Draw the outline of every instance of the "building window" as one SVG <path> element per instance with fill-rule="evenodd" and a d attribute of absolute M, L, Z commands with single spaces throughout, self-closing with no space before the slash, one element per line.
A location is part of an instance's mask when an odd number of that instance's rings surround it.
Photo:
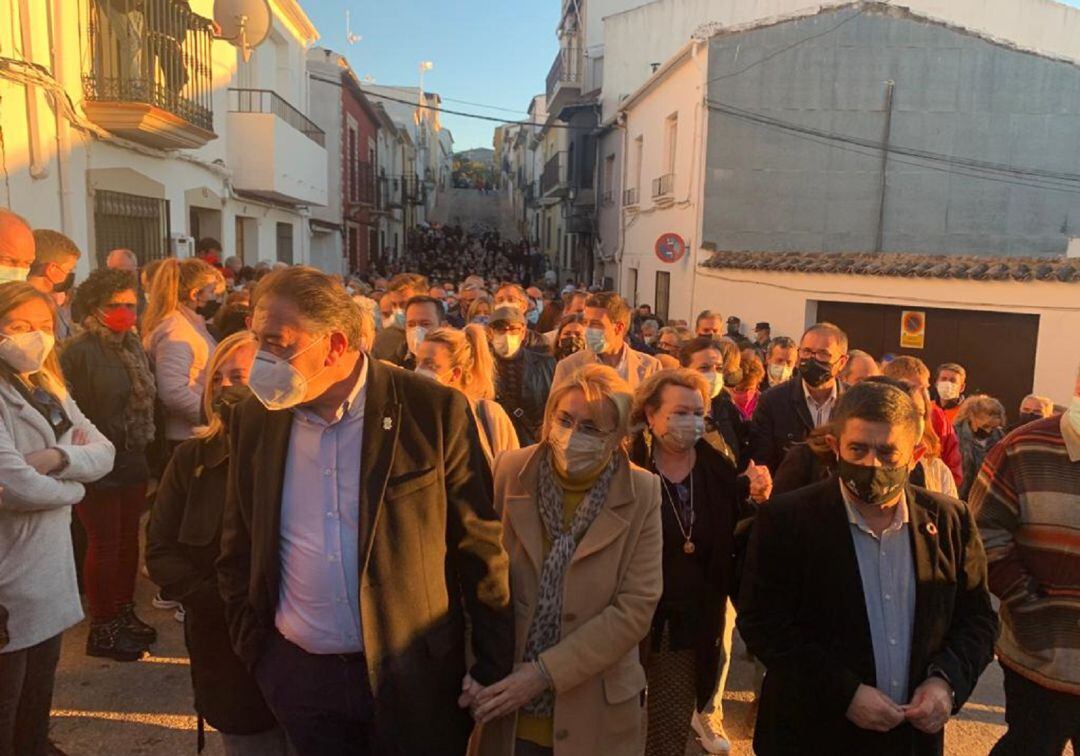
<path fill-rule="evenodd" d="M 678 118 L 678 114 L 676 113 L 669 116 L 665 122 L 665 154 L 664 173 L 671 174 L 675 173 L 677 150 Z"/>
<path fill-rule="evenodd" d="M 284 223 L 280 222 L 276 224 L 277 260 L 290 265 L 294 264 L 293 233 L 293 225 L 290 223 Z"/>
<path fill-rule="evenodd" d="M 358 157 L 357 130 L 350 125 L 348 129 L 348 150 L 347 155 L 349 196 L 350 202 L 357 202 L 359 198 L 358 175 Z"/>
<path fill-rule="evenodd" d="M 613 204 L 615 197 L 615 154 L 609 154 L 604 159 L 602 179 L 602 204 L 606 206 Z"/>
<path fill-rule="evenodd" d="M 98 190 L 94 193 L 94 216 L 96 256 L 99 267 L 105 267 L 107 254 L 113 249 L 124 248 L 132 250 L 136 254 L 140 267 L 152 260 L 169 256 L 170 232 L 169 201 L 112 191 Z"/>

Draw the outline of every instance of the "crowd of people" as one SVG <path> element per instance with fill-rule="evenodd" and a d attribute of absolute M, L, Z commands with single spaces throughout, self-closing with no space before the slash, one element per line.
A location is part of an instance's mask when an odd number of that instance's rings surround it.
<path fill-rule="evenodd" d="M 1004 669 L 1007 730 L 993 754 L 1060 754 L 1080 724 L 1080 372 L 1069 407 L 1029 395 L 1014 418 L 991 396 L 968 394 L 964 366 L 861 353 L 835 324 L 814 323 L 795 339 L 707 310 L 688 322 L 665 321 L 609 291 L 536 287 L 496 235 L 428 228 L 409 272 L 345 280 L 301 265 L 247 269 L 212 240 L 200 241 L 198 257 L 139 263 L 129 250 L 116 250 L 84 282 L 72 280 L 80 250 L 69 239 L 0 213 L 0 756 L 58 754 L 48 739 L 50 703 L 63 633 L 89 614 L 86 654 L 122 662 L 140 659 L 156 642 L 157 630 L 134 600 L 141 523 L 146 519 L 145 568 L 160 590 L 153 603 L 184 622 L 196 714 L 217 731 L 227 754 L 430 754 L 680 756 L 693 735 L 708 753 L 730 752 L 722 705 L 736 626 L 755 662 L 757 754 L 941 754 L 945 725 L 962 707 L 995 654 Z"/>

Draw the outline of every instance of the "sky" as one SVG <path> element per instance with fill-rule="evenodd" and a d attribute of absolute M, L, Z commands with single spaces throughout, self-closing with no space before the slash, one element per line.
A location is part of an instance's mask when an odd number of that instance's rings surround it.
<path fill-rule="evenodd" d="M 424 75 L 424 89 L 441 94 L 444 108 L 480 113 L 504 120 L 523 119 L 531 97 L 544 91 L 547 74 L 558 46 L 555 33 L 561 2 L 555 0 L 302 0 L 302 5 L 321 35 L 318 45 L 346 54 L 359 79 L 369 75 L 380 85 L 418 86 L 418 63 L 430 59 L 435 67 Z M 493 123 L 443 113 L 440 121 L 453 132 L 455 150 L 492 146 Z M 346 43 L 345 10 L 350 12 L 352 32 L 363 38 L 352 45 Z M 449 101 L 445 98 L 507 108 L 513 113 Z"/>

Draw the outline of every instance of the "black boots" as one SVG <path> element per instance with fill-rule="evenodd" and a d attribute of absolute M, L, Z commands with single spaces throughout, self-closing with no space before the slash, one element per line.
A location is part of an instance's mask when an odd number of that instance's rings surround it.
<path fill-rule="evenodd" d="M 147 644 L 135 639 L 126 631 L 123 618 L 119 617 L 108 622 L 91 624 L 87 640 L 86 653 L 90 656 L 110 658 L 119 662 L 138 661 L 147 651 Z"/>
<path fill-rule="evenodd" d="M 127 603 L 121 607 L 120 618 L 127 633 L 130 637 L 144 644 L 148 645 L 157 641 L 157 632 L 155 628 L 142 620 L 134 613 L 134 603 Z"/>

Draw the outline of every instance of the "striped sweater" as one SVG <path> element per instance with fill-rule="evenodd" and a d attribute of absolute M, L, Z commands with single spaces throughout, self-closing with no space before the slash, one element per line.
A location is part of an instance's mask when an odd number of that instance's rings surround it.
<path fill-rule="evenodd" d="M 990 589 L 1001 599 L 1002 631 L 995 649 L 1001 662 L 1017 673 L 1046 688 L 1080 695 L 1080 436 L 1064 415 L 1029 423 L 1010 434 L 989 453 L 970 492 L 969 503 L 975 513 L 987 554 Z"/>

